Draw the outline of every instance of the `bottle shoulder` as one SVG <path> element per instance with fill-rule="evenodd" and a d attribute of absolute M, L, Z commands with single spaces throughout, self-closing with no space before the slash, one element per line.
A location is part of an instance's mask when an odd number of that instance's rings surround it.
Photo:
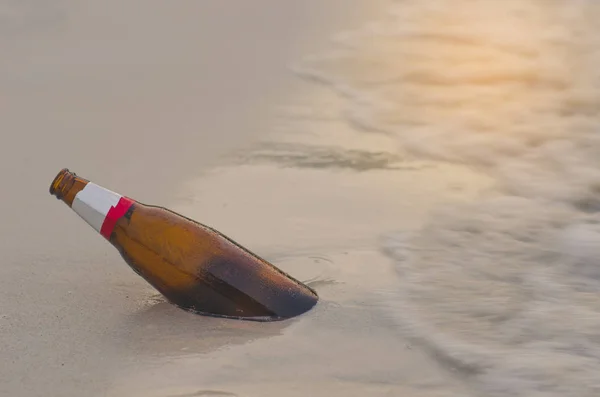
<path fill-rule="evenodd" d="M 135 202 L 128 211 L 117 223 L 115 230 L 119 238 L 115 242 L 132 239 L 149 247 L 153 247 L 161 252 L 177 253 L 184 256 L 193 256 L 210 254 L 215 255 L 231 255 L 235 253 L 240 254 L 246 250 L 216 230 L 164 207 Z"/>

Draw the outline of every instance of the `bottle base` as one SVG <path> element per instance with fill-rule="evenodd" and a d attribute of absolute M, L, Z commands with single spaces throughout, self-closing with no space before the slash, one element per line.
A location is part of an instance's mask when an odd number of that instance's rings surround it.
<path fill-rule="evenodd" d="M 319 300 L 315 300 L 314 304 L 305 310 L 294 315 L 285 317 L 283 316 L 237 316 L 231 315 L 219 314 L 208 312 L 201 311 L 190 307 L 186 307 L 172 302 L 169 302 L 176 307 L 182 310 L 198 315 L 208 317 L 228 319 L 243 321 L 262 322 L 275 322 L 294 319 L 310 311 L 315 307 Z"/>

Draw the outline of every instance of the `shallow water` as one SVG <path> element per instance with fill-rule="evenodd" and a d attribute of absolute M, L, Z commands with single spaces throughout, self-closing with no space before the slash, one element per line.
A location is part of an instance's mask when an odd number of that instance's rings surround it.
<path fill-rule="evenodd" d="M 347 121 L 367 134 L 380 134 L 391 140 L 399 152 L 425 159 L 464 164 L 493 178 L 495 187 L 474 203 L 439 206 L 420 230 L 389 235 L 383 250 L 395 261 L 398 286 L 389 306 L 400 331 L 415 338 L 422 347 L 461 372 L 464 380 L 478 395 L 549 396 L 593 396 L 600 392 L 597 374 L 600 369 L 599 329 L 600 251 L 599 203 L 600 105 L 600 42 L 597 22 L 600 17 L 600 3 L 593 1 L 493 1 L 404 0 L 390 3 L 388 14 L 361 29 L 341 34 L 331 51 L 313 56 L 298 68 L 300 73 L 336 90 L 344 100 Z"/>

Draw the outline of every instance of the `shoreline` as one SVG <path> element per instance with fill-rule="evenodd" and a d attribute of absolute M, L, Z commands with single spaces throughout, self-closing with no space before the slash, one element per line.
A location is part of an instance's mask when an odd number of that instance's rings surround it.
<path fill-rule="evenodd" d="M 381 238 L 398 231 L 399 218 L 407 230 L 419 227 L 432 209 L 442 202 L 473 200 L 490 181 L 458 166 L 396 160 L 363 169 L 353 152 L 342 150 L 333 157 L 308 150 L 303 134 L 291 136 L 275 132 L 268 139 L 279 139 L 288 143 L 296 140 L 298 150 L 305 157 L 290 156 L 289 146 L 271 146 L 253 156 L 249 154 L 235 163 L 213 168 L 184 185 L 171 207 L 224 233 L 288 273 L 316 289 L 320 297 L 316 307 L 296 318 L 263 327 L 245 323 L 190 318 L 165 304 L 154 302 L 146 309 L 154 314 L 140 316 L 139 320 L 147 324 L 166 319 L 182 325 L 183 331 L 171 326 L 157 324 L 161 337 L 152 345 L 139 345 L 135 350 L 147 358 L 130 366 L 109 396 L 172 396 L 215 393 L 227 395 L 278 396 L 284 393 L 291 396 L 358 396 L 368 392 L 428 396 L 426 384 L 433 382 L 443 384 L 448 396 L 467 395 L 461 384 L 439 363 L 405 339 L 388 315 L 390 300 L 395 296 L 397 284 L 392 262 L 382 251 Z M 377 147 L 377 141 L 364 136 L 361 148 Z M 357 364 L 353 358 L 357 354 L 368 361 L 367 366 Z M 141 337 L 152 341 L 156 328 Z M 320 147 L 319 143 L 309 139 L 309 148 Z M 346 126 L 345 133 L 351 136 L 355 133 Z"/>

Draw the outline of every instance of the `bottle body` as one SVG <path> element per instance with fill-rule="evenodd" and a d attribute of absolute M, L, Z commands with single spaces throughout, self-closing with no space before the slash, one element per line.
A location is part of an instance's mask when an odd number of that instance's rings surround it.
<path fill-rule="evenodd" d="M 66 170 L 62 170 L 52 184 L 51 193 L 61 199 L 115 247 L 131 268 L 171 302 L 182 308 L 202 314 L 263 321 L 283 319 L 293 317 L 308 311 L 316 304 L 318 297 L 314 291 L 219 232 L 166 208 L 144 204 L 118 194 L 78 177 Z"/>

